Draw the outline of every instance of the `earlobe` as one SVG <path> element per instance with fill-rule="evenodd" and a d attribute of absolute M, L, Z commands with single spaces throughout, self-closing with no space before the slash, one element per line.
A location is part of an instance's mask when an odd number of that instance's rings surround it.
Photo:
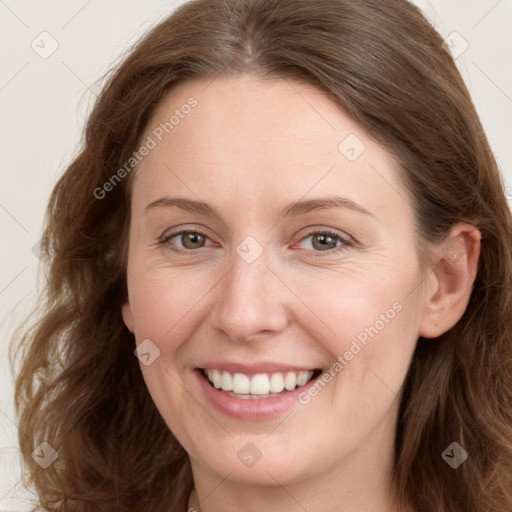
<path fill-rule="evenodd" d="M 134 330 L 133 313 L 130 304 L 128 300 L 123 304 L 122 309 L 122 315 L 125 325 L 133 334 Z"/>
<path fill-rule="evenodd" d="M 447 331 L 457 323 L 464 313 L 468 305 L 477 271 L 480 251 L 481 232 L 473 226 L 466 224 L 457 224 L 451 230 L 447 238 L 436 248 L 436 259 L 437 263 L 432 271 L 431 278 L 436 284 L 436 290 L 425 298 L 426 302 L 424 312 L 420 322 L 419 336 L 426 338 L 435 338 Z"/>

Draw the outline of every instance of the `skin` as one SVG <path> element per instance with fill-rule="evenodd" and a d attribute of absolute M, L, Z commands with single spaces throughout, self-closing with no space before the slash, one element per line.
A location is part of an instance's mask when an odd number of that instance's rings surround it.
<path fill-rule="evenodd" d="M 400 393 L 418 337 L 435 338 L 457 323 L 468 303 L 480 249 L 480 234 L 472 225 L 454 225 L 445 244 L 430 247 L 434 266 L 422 270 L 415 246 L 413 202 L 400 182 L 397 162 L 384 148 L 373 142 L 342 108 L 313 86 L 283 80 L 263 81 L 248 74 L 237 77 L 187 81 L 168 93 L 156 107 L 142 140 L 194 95 L 199 104 L 141 161 L 134 176 L 127 276 L 129 297 L 122 311 L 126 326 L 134 333 L 137 344 L 148 338 L 160 349 L 160 357 L 141 369 L 149 390 L 166 423 L 190 456 L 196 490 L 189 504 L 205 512 L 280 510 L 339 511 L 381 512 L 398 510 L 390 484 L 393 444 Z M 364 328 L 372 325 L 397 301 L 403 308 L 307 405 L 297 404 L 285 418 L 248 422 L 218 413 L 202 393 L 193 370 L 207 361 L 271 361 L 325 369 L 330 367 Z M 278 212 L 292 201 L 324 197 L 339 194 L 366 208 L 372 216 L 345 208 L 322 209 L 278 221 Z M 145 209 L 149 204 L 164 196 L 207 201 L 219 211 L 221 219 L 166 206 Z M 337 146 L 350 134 L 355 134 L 367 147 L 355 161 L 349 161 Z M 235 249 L 249 235 L 264 249 L 256 260 L 248 264 Z M 242 464 L 236 453 L 250 441 L 263 456 L 251 469 Z M 352 247 L 334 238 L 324 251 L 315 234 L 328 228 L 353 241 Z M 206 236 L 202 245 L 179 235 L 159 245 L 165 234 L 195 228 Z"/>

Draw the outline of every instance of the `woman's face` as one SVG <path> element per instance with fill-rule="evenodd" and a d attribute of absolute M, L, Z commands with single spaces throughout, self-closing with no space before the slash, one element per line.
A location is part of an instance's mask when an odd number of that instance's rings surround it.
<path fill-rule="evenodd" d="M 141 140 L 146 148 L 136 171 L 133 190 L 128 269 L 129 300 L 123 307 L 124 320 L 136 337 L 144 380 L 164 420 L 190 456 L 195 476 L 208 473 L 245 484 L 292 484 L 351 468 L 362 475 L 389 471 L 400 391 L 422 326 L 428 286 L 422 280 L 416 249 L 412 201 L 399 180 L 397 162 L 322 92 L 314 87 L 284 80 L 262 81 L 247 74 L 235 78 L 189 81 L 168 93 L 156 108 Z"/>

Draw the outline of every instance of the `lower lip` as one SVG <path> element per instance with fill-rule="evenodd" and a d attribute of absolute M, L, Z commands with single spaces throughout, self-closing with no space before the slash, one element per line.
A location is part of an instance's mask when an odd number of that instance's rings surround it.
<path fill-rule="evenodd" d="M 242 399 L 229 396 L 225 391 L 219 390 L 211 385 L 201 370 L 195 370 L 199 383 L 208 399 L 219 412 L 236 419 L 248 421 L 255 421 L 275 418 L 281 416 L 296 406 L 301 406 L 298 397 L 300 393 L 305 391 L 315 382 L 318 377 L 309 381 L 307 385 L 299 387 L 291 391 L 285 392 L 274 397 L 254 399 Z"/>

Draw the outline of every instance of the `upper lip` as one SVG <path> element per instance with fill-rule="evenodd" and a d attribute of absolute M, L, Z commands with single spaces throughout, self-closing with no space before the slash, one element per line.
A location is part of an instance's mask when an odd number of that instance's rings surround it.
<path fill-rule="evenodd" d="M 206 370 L 213 369 L 225 371 L 232 373 L 242 373 L 248 375 L 267 373 L 289 372 L 308 371 L 313 371 L 321 369 L 317 366 L 295 365 L 271 362 L 264 362 L 248 364 L 233 362 L 207 362 L 198 367 L 202 369 Z"/>

